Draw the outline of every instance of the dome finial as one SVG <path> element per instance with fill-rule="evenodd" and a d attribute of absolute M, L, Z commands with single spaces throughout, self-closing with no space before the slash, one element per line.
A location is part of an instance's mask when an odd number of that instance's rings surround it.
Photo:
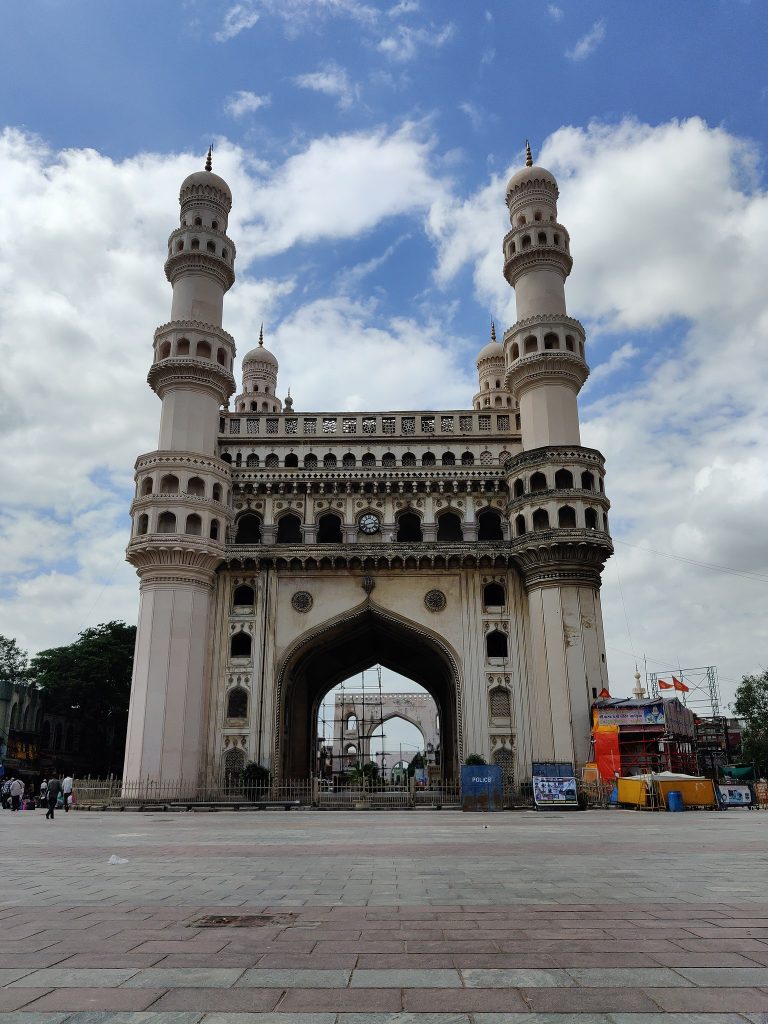
<path fill-rule="evenodd" d="M 263 321 L 260 328 L 259 341 L 259 346 L 263 347 Z"/>
<path fill-rule="evenodd" d="M 531 149 L 530 145 L 527 139 L 525 144 L 526 148 L 526 166 L 529 167 L 533 166 L 533 161 Z"/>
<path fill-rule="evenodd" d="M 208 151 L 205 164 L 205 170 L 211 173 L 212 169 L 212 144 L 211 144 Z"/>
<path fill-rule="evenodd" d="M 492 342 L 496 342 L 497 338 L 496 340 L 495 323 L 493 317 L 491 320 L 491 340 Z"/>

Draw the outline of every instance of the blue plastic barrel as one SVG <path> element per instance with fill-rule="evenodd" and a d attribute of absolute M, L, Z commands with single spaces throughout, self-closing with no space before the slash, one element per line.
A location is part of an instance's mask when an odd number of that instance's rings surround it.
<path fill-rule="evenodd" d="M 681 791 L 670 791 L 667 795 L 668 810 L 671 812 L 681 812 L 685 810 L 684 800 Z"/>

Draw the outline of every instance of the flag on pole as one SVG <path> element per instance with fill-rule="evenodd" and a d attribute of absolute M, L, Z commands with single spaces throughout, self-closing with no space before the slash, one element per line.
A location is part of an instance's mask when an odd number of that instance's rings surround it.
<path fill-rule="evenodd" d="M 673 684 L 665 681 L 659 678 L 657 681 L 660 689 L 666 690 L 675 688 Z"/>
<path fill-rule="evenodd" d="M 608 690 L 605 688 L 601 689 L 601 690 L 598 695 L 599 699 L 603 699 L 610 698 L 610 694 Z"/>
<path fill-rule="evenodd" d="M 675 690 L 682 692 L 689 692 L 689 687 L 677 678 L 673 676 L 673 686 Z"/>

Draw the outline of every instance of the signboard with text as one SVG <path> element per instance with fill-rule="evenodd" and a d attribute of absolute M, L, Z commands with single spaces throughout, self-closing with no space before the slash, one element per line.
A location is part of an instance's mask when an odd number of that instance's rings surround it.
<path fill-rule="evenodd" d="M 532 777 L 534 804 L 537 809 L 561 809 L 578 807 L 578 797 L 576 780 L 573 764 L 566 762 L 532 762 Z"/>
<path fill-rule="evenodd" d="M 650 705 L 638 706 L 621 706 L 601 707 L 597 708 L 599 724 L 604 725 L 665 725 L 665 710 L 663 701 L 659 701 Z"/>
<path fill-rule="evenodd" d="M 462 811 L 501 811 L 503 807 L 502 775 L 500 765 L 461 765 L 461 787 Z"/>

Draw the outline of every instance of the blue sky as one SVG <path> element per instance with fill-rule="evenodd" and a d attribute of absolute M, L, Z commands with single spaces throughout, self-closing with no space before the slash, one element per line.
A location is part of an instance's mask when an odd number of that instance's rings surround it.
<path fill-rule="evenodd" d="M 457 407 L 472 401 L 475 355 L 486 339 L 490 314 L 502 330 L 514 320 L 513 295 L 501 276 L 505 176 L 520 162 L 525 137 L 561 182 L 560 216 L 570 231 L 575 265 L 568 287 L 569 311 L 586 323 L 592 374 L 581 400 L 585 442 L 606 452 L 617 555 L 606 570 L 604 596 L 609 667 L 617 692 L 629 690 L 634 662 L 645 654 L 654 665 L 718 664 L 728 692 L 741 674 L 763 667 L 767 630 L 762 617 L 768 556 L 764 535 L 768 306 L 764 294 L 768 80 L 765 59 L 768 14 L 764 3 L 730 0 L 693 3 L 499 0 L 495 2 L 322 0 L 135 0 L 131 4 L 78 0 L 32 0 L 6 7 L 0 47 L 0 149 L 5 181 L 0 243 L 1 434 L 0 629 L 33 650 L 71 640 L 80 628 L 111 617 L 136 619 L 136 578 L 123 562 L 134 455 L 155 446 L 159 406 L 144 384 L 153 328 L 167 319 L 171 295 L 161 273 L 166 239 L 176 220 L 178 184 L 215 141 L 215 166 L 232 184 L 235 202 L 230 231 L 238 245 L 238 283 L 227 298 L 225 321 L 242 354 L 253 345 L 262 319 L 298 408 Z M 741 576 L 705 568 L 699 562 L 745 571 Z"/>

